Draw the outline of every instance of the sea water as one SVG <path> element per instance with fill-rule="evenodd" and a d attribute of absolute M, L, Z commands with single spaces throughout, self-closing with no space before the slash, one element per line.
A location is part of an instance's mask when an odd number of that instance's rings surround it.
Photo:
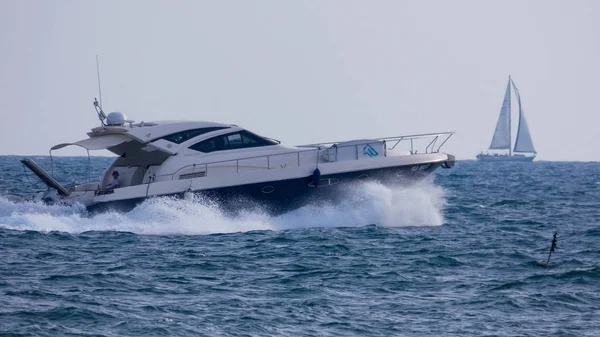
<path fill-rule="evenodd" d="M 89 216 L 81 208 L 15 202 L 13 197 L 44 189 L 35 176 L 24 170 L 16 157 L 0 157 L 0 163 L 5 179 L 0 180 L 0 335 L 25 336 L 543 336 L 600 336 L 600 163 L 483 163 L 460 160 L 452 170 L 439 170 L 426 180 L 391 187 L 368 181 L 348 188 L 341 204 L 315 202 L 281 216 L 271 216 L 259 209 L 232 216 L 210 200 L 151 199 L 128 213 L 105 213 Z M 111 158 L 70 157 L 54 159 L 54 174 L 62 183 L 95 181 Z M 558 230 L 558 247 L 546 267 L 552 236 Z M 48 157 L 33 158 L 49 170 L 51 166 Z"/>

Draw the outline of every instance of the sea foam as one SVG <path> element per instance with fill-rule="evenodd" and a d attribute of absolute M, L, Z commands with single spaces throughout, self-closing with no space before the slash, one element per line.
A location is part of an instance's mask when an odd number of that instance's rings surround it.
<path fill-rule="evenodd" d="M 387 186 L 374 182 L 366 182 L 346 187 L 339 193 L 344 193 L 343 201 L 336 204 L 315 202 L 282 215 L 272 216 L 259 208 L 231 216 L 212 201 L 201 197 L 188 200 L 168 198 L 155 198 L 147 200 L 128 213 L 109 212 L 88 216 L 81 205 L 71 207 L 29 202 L 23 203 L 16 203 L 0 196 L 0 227 L 19 230 L 50 231 L 60 231 L 72 233 L 79 233 L 87 231 L 123 231 L 141 234 L 182 234 L 186 235 L 243 232 L 255 230 L 283 230 L 299 228 L 324 227 L 353 227 L 374 224 L 387 227 L 441 225 L 444 221 L 445 193 L 443 188 L 434 184 L 430 178 L 407 186 Z"/>

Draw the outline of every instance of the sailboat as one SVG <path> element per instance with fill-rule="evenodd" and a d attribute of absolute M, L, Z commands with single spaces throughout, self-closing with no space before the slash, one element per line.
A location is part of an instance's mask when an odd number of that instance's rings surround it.
<path fill-rule="evenodd" d="M 526 121 L 521 102 L 519 91 L 510 76 L 506 90 L 503 103 L 492 140 L 488 150 L 500 152 L 489 153 L 480 153 L 475 157 L 481 161 L 507 161 L 532 162 L 536 156 L 537 153 L 534 147 L 529 129 Z M 511 144 L 511 86 L 513 89 L 518 102 L 519 114 L 516 138 L 513 150 Z"/>

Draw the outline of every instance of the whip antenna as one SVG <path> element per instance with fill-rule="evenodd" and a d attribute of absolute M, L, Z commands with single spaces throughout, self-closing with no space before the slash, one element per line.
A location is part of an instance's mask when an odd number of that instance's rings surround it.
<path fill-rule="evenodd" d="M 101 87 L 100 77 L 99 64 L 98 55 L 96 55 L 97 74 L 98 85 L 99 97 L 99 105 L 102 106 L 102 102 Z"/>
<path fill-rule="evenodd" d="M 102 101 L 101 90 L 100 79 L 99 64 L 98 55 L 96 55 L 97 75 L 98 83 L 98 87 L 100 102 L 95 98 L 94 102 L 93 103 L 99 119 L 100 120 L 102 125 L 104 126 L 105 125 L 104 121 L 106 118 L 106 114 L 103 112 L 102 107 Z"/>

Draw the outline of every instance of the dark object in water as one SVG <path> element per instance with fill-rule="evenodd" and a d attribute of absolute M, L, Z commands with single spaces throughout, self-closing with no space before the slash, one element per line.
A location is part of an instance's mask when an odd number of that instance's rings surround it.
<path fill-rule="evenodd" d="M 553 238 L 549 254 L 546 264 L 549 264 L 550 259 L 552 252 L 555 252 L 557 245 L 557 240 L 558 232 L 555 232 L 553 236 Z"/>
<path fill-rule="evenodd" d="M 558 232 L 555 232 L 553 236 L 553 238 L 550 249 L 548 257 L 546 263 L 538 263 L 539 266 L 542 266 L 549 267 L 549 263 L 552 253 L 556 251 L 557 245 L 557 240 Z"/>

